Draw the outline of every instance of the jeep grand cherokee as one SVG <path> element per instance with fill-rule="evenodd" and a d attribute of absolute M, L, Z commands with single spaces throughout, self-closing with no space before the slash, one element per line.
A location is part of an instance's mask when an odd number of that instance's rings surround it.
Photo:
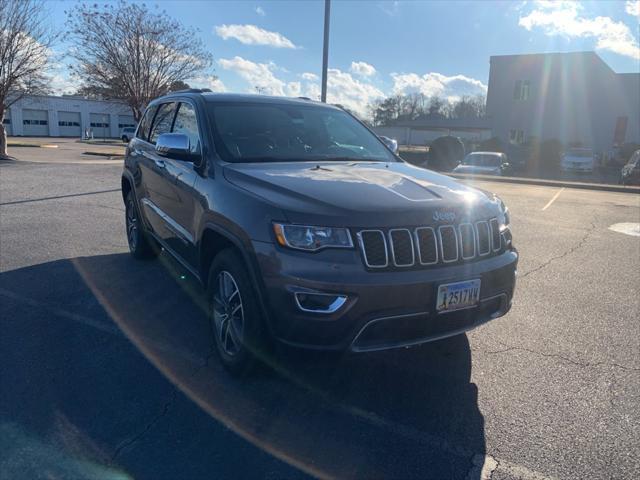
<path fill-rule="evenodd" d="M 364 352 L 418 344 L 458 334 L 505 314 L 511 307 L 518 256 L 512 244 L 507 207 L 495 195 L 462 185 L 445 176 L 406 164 L 359 120 L 341 108 L 308 100 L 248 95 L 217 94 L 191 90 L 160 97 L 149 105 L 127 150 L 122 180 L 122 192 L 126 207 L 126 230 L 130 250 L 135 258 L 151 257 L 162 247 L 205 285 L 215 345 L 223 364 L 234 373 L 245 372 L 255 361 L 255 353 L 273 340 L 292 346 L 318 350 Z"/>

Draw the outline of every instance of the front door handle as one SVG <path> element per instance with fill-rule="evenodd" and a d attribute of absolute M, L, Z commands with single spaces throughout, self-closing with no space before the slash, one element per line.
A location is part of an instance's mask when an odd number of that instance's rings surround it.
<path fill-rule="evenodd" d="M 161 168 L 165 168 L 166 165 L 164 160 L 158 159 L 154 159 L 154 161 L 157 167 Z"/>

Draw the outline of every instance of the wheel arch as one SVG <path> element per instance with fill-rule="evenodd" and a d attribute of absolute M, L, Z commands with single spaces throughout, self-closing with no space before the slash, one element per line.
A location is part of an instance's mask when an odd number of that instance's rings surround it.
<path fill-rule="evenodd" d="M 255 290 L 260 308 L 263 313 L 269 332 L 271 332 L 271 314 L 267 305 L 264 286 L 259 273 L 259 269 L 255 255 L 238 236 L 217 224 L 209 223 L 205 223 L 199 239 L 199 273 L 202 284 L 206 287 L 208 282 L 209 269 L 213 260 L 217 253 L 227 248 L 231 248 L 238 253 L 246 268 L 251 282 Z"/>

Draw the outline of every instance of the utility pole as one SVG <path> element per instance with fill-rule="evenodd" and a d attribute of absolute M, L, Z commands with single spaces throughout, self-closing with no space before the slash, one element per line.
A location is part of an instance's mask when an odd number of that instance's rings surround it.
<path fill-rule="evenodd" d="M 328 59 L 329 35 L 330 13 L 330 0 L 325 0 L 324 30 L 323 56 L 322 73 L 321 100 L 324 103 L 326 103 L 327 91 L 327 81 Z"/>

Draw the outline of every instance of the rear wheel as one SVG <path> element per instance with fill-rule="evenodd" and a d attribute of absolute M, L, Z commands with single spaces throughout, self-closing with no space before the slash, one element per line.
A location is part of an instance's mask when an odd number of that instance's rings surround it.
<path fill-rule="evenodd" d="M 126 195 L 125 206 L 125 216 L 127 240 L 130 252 L 135 259 L 146 259 L 155 257 L 158 253 L 158 249 L 151 239 L 146 234 L 140 218 L 133 193 L 131 191 Z"/>
<path fill-rule="evenodd" d="M 264 354 L 266 342 L 262 334 L 262 315 L 256 299 L 255 292 L 242 258 L 232 249 L 225 249 L 216 255 L 209 272 L 208 284 L 209 314 L 216 350 L 225 368 L 235 375 L 243 375 L 249 373 L 256 365 L 258 359 Z"/>

